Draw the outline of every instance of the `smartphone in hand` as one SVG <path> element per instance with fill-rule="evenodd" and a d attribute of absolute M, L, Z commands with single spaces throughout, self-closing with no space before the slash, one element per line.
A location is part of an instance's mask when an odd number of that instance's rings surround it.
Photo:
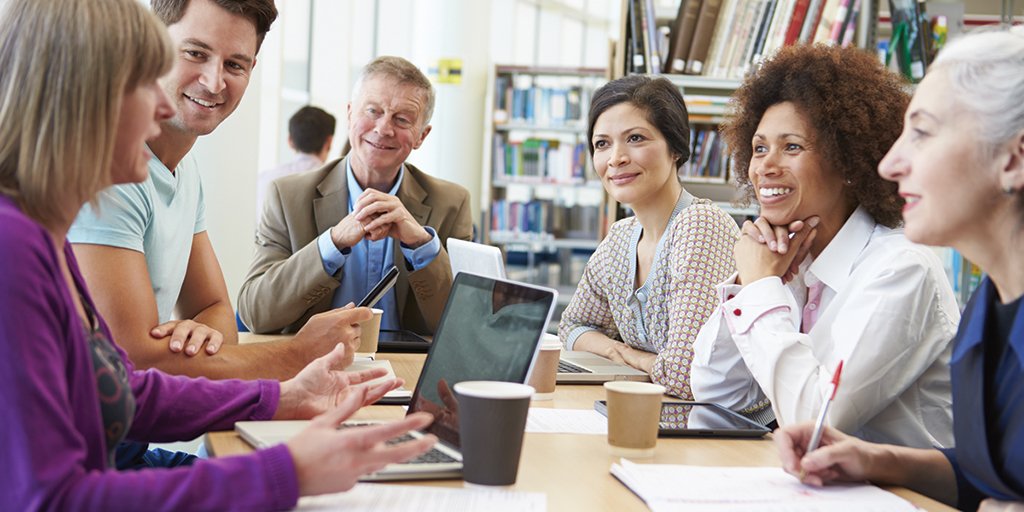
<path fill-rule="evenodd" d="M 396 266 L 392 266 L 385 274 L 383 278 L 378 282 L 375 285 L 363 299 L 358 303 L 357 307 L 368 307 L 372 308 L 397 282 L 399 271 Z"/>

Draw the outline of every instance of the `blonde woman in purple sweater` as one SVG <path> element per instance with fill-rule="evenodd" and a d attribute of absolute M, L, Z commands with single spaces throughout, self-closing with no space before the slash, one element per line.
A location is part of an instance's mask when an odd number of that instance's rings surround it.
<path fill-rule="evenodd" d="M 370 387 L 359 384 L 381 372 L 348 373 L 333 370 L 344 358 L 344 346 L 313 362 L 289 381 L 213 381 L 137 371 L 110 337 L 110 332 L 90 298 L 65 236 L 78 210 L 108 185 L 142 181 L 147 173 L 145 141 L 160 133 L 159 123 L 175 112 L 156 79 L 170 69 L 173 50 L 163 26 L 135 0 L 8 0 L 0 5 L 0 208 L 0 364 L 0 451 L 5 457 L 0 469 L 0 506 L 12 510 L 261 510 L 292 508 L 300 495 L 347 490 L 360 475 L 423 453 L 434 441 L 432 437 L 388 447 L 383 441 L 430 423 L 429 415 L 414 414 L 395 424 L 338 431 L 337 424 L 364 404 L 371 403 L 398 384 L 396 380 Z M 167 441 L 193 438 L 207 430 L 229 429 L 237 419 L 313 419 L 308 429 L 291 441 L 247 456 L 200 461 L 190 467 L 119 472 L 112 467 L 114 449 L 120 440 Z M 347 335 L 359 336 L 357 325 Z"/>

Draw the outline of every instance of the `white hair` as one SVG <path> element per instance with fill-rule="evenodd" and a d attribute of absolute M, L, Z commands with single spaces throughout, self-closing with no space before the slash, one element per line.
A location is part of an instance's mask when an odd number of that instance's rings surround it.
<path fill-rule="evenodd" d="M 953 40 L 941 51 L 929 71 L 941 69 L 947 72 L 957 103 L 975 115 L 978 122 L 980 139 L 991 149 L 1009 140 L 1024 129 L 1024 25 L 1008 29 L 976 31 Z"/>

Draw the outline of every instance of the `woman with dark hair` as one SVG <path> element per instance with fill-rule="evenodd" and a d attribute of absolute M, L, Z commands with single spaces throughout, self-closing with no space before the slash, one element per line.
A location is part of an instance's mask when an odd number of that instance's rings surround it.
<path fill-rule="evenodd" d="M 1024 40 L 1024 26 L 1007 30 L 987 31 L 952 40 L 940 53 L 917 88 L 906 114 L 906 129 L 878 167 L 879 174 L 897 184 L 906 202 L 903 215 L 907 237 L 918 243 L 953 246 L 987 274 L 967 306 L 954 345 L 951 365 L 955 448 L 934 450 L 868 443 L 830 428 L 825 430 L 819 450 L 805 452 L 814 425 L 806 423 L 780 429 L 775 436 L 784 468 L 813 486 L 836 481 L 871 481 L 879 484 L 903 486 L 966 510 L 1024 511 L 1024 315 L 1020 314 L 1024 285 L 1024 215 Z"/>
<path fill-rule="evenodd" d="M 909 242 L 898 225 L 902 201 L 894 185 L 879 178 L 875 168 L 902 129 L 901 113 L 909 99 L 897 77 L 883 68 L 872 55 L 855 48 L 800 46 L 783 48 L 744 83 L 734 97 L 732 113 L 721 130 L 735 158 L 737 181 L 760 203 L 761 217 L 745 226 L 735 250 L 738 278 L 721 286 L 721 302 L 695 344 L 693 380 L 695 398 L 740 410 L 771 402 L 757 418 L 766 422 L 773 417 L 784 425 L 814 418 L 822 405 L 825 391 L 842 361 L 842 384 L 828 413 L 831 425 L 862 438 L 921 447 L 952 445 L 950 404 L 949 343 L 955 331 L 960 312 L 939 260 L 930 249 Z"/>
<path fill-rule="evenodd" d="M 588 135 L 593 164 L 611 198 L 630 207 L 636 215 L 616 222 L 589 261 L 570 304 L 561 317 L 559 335 L 569 350 L 590 351 L 649 373 L 653 382 L 664 385 L 670 394 L 691 399 L 689 376 L 693 340 L 715 303 L 715 285 L 735 271 L 731 253 L 739 233 L 735 221 L 708 200 L 693 197 L 681 186 L 677 170 L 690 156 L 688 115 L 679 90 L 666 80 L 631 75 L 607 84 L 596 91 L 590 107 Z"/>

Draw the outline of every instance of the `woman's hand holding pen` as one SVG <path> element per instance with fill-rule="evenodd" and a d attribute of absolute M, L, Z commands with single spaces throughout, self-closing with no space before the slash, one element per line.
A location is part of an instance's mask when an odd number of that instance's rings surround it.
<path fill-rule="evenodd" d="M 825 427 L 820 440 L 819 448 L 807 454 L 806 449 L 814 433 L 815 425 L 812 421 L 788 426 L 775 430 L 773 436 L 785 471 L 799 478 L 806 484 L 820 486 L 833 481 L 858 481 L 871 480 L 875 462 L 885 445 L 867 443 L 855 437 L 847 435 L 832 427 Z"/>

